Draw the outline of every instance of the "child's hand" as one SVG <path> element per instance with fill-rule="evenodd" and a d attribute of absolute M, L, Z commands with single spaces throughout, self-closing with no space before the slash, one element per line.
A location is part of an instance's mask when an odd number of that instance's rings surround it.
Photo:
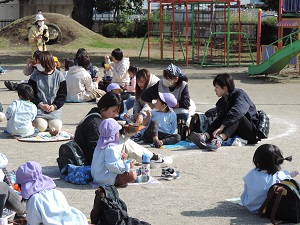
<path fill-rule="evenodd" d="M 136 119 L 136 123 L 140 125 L 144 124 L 143 123 L 143 115 L 141 114 L 139 114 Z"/>
<path fill-rule="evenodd" d="M 124 119 L 126 119 L 130 118 L 130 115 L 129 114 L 125 114 L 124 117 Z"/>
<path fill-rule="evenodd" d="M 130 162 L 130 168 L 134 168 L 135 164 L 135 160 L 134 160 Z"/>
<path fill-rule="evenodd" d="M 123 160 L 127 159 L 128 155 L 128 154 L 123 151 L 122 150 L 122 155 L 121 160 Z"/>
<path fill-rule="evenodd" d="M 151 117 L 152 115 L 151 110 L 149 110 L 146 112 L 147 116 L 147 117 Z"/>

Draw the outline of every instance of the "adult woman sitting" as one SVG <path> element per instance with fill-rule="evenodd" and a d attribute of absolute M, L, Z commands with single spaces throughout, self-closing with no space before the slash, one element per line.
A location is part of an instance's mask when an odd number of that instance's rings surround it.
<path fill-rule="evenodd" d="M 143 124 L 143 120 L 147 115 L 147 111 L 151 109 L 149 105 L 141 99 L 141 97 L 143 93 L 147 88 L 151 87 L 157 83 L 160 79 L 156 76 L 150 73 L 150 71 L 146 69 L 142 69 L 137 72 L 136 77 L 136 91 L 134 104 L 133 108 L 134 120 L 139 124 Z"/>
<path fill-rule="evenodd" d="M 51 53 L 47 51 L 40 53 L 36 63 L 37 70 L 30 77 L 28 84 L 31 85 L 34 91 L 34 97 L 32 101 L 37 107 L 37 115 L 34 121 L 34 125 L 40 132 L 45 131 L 48 126 L 50 130 L 54 129 L 60 131 L 62 127 L 62 107 L 66 99 L 67 93 L 66 83 L 65 79 L 63 75 L 59 70 L 55 69 L 55 63 L 53 57 Z"/>
<path fill-rule="evenodd" d="M 76 57 L 77 64 L 69 68 L 68 75 L 66 78 L 67 90 L 68 90 L 67 95 L 67 102 L 83 102 L 90 101 L 95 99 L 100 98 L 105 94 L 105 91 L 98 89 L 98 84 L 102 78 L 100 77 L 95 78 L 94 83 L 87 69 L 90 64 L 90 57 L 85 54 L 80 54 Z"/>
<path fill-rule="evenodd" d="M 123 52 L 118 48 L 117 48 L 113 50 L 111 54 L 112 59 L 112 63 L 109 56 L 107 55 L 106 54 L 105 59 L 106 63 L 110 65 L 110 70 L 112 71 L 112 75 L 113 74 L 111 83 L 115 83 L 119 84 L 122 88 L 126 85 L 128 85 L 130 81 L 130 77 L 128 71 L 130 64 L 129 58 L 127 58 L 123 57 Z"/>
<path fill-rule="evenodd" d="M 92 108 L 85 118 L 81 121 L 77 127 L 75 132 L 74 141 L 79 145 L 82 150 L 89 165 L 92 163 L 93 154 L 99 138 L 99 126 L 104 119 L 117 117 L 116 116 L 123 112 L 123 101 L 119 95 L 115 93 L 111 92 L 107 92 L 99 101 L 97 104 L 98 107 Z M 147 149 L 137 144 L 129 139 L 125 143 L 126 148 L 126 152 L 130 158 L 134 159 L 141 163 L 142 154 L 147 154 L 154 159 L 158 160 L 157 156 Z M 120 151 L 121 151 L 124 145 L 119 145 Z"/>
<path fill-rule="evenodd" d="M 158 99 L 158 92 L 165 93 L 172 93 L 177 100 L 177 105 L 173 109 L 177 116 L 177 121 L 180 119 L 187 121 L 189 117 L 190 97 L 187 83 L 188 79 L 184 73 L 182 72 L 180 68 L 172 64 L 170 64 L 167 68 L 163 70 L 163 79 L 159 81 L 153 86 L 146 89 L 143 93 L 141 99 L 146 102 L 153 110 L 154 106 L 151 100 Z"/>
<path fill-rule="evenodd" d="M 233 77 L 227 73 L 223 73 L 216 76 L 213 81 L 213 86 L 214 84 L 216 95 L 221 98 L 217 101 L 216 106 L 220 114 L 212 123 L 208 128 L 206 132 L 204 133 L 197 134 L 193 132 L 190 137 L 191 141 L 196 144 L 200 148 L 208 148 L 212 150 L 218 149 L 221 145 L 223 140 L 225 140 L 231 137 L 238 136 L 245 140 L 247 140 L 249 144 L 254 144 L 258 142 L 256 131 L 256 126 L 258 122 L 258 118 L 257 111 L 255 106 L 248 96 L 243 90 L 235 88 Z M 211 143 L 207 144 L 206 142 L 211 141 Z"/>

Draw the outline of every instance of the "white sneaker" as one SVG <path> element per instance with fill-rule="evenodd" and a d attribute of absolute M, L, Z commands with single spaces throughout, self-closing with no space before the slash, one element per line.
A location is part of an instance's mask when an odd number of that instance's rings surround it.
<path fill-rule="evenodd" d="M 160 167 L 166 167 L 171 164 L 173 163 L 173 158 L 171 157 L 166 157 L 162 155 L 161 154 L 158 160 L 151 160 L 150 163 L 150 168 L 153 169 L 159 166 Z"/>

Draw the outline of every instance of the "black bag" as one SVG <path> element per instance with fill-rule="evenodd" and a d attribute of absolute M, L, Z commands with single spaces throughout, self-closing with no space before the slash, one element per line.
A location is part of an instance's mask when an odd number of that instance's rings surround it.
<path fill-rule="evenodd" d="M 203 113 L 198 113 L 196 112 L 195 114 L 191 116 L 191 118 L 189 128 L 189 135 L 191 132 L 202 133 L 206 132 L 206 131 L 208 127 L 208 121 L 206 115 Z"/>
<path fill-rule="evenodd" d="M 215 108 L 210 109 L 205 112 L 205 115 L 207 119 L 208 125 L 208 126 L 211 125 L 212 122 L 220 115 L 220 111 L 215 107 Z"/>
<path fill-rule="evenodd" d="M 81 149 L 75 141 L 69 141 L 69 142 L 62 144 L 59 149 L 59 156 L 57 159 L 58 166 L 60 171 L 63 169 L 65 165 L 70 164 L 78 166 L 82 166 L 87 165 L 87 163 L 84 155 Z"/>
<path fill-rule="evenodd" d="M 292 179 L 287 179 L 279 183 L 273 184 L 270 188 L 266 199 L 260 208 L 259 213 L 261 217 L 266 217 L 270 218 L 272 223 L 275 224 L 282 222 L 299 223 L 300 221 L 300 200 L 299 187 L 296 181 Z"/>
<path fill-rule="evenodd" d="M 259 139 L 263 139 L 268 138 L 270 125 L 269 122 L 269 118 L 264 111 L 260 110 L 257 111 L 258 117 L 257 134 L 257 135 Z"/>
<path fill-rule="evenodd" d="M 90 213 L 91 223 L 98 225 L 150 225 L 149 223 L 141 221 L 135 218 L 129 217 L 127 211 L 127 207 L 124 201 L 119 198 L 119 194 L 115 186 L 111 185 L 101 186 L 97 188 L 95 192 L 96 196 L 95 196 L 93 208 Z"/>
<path fill-rule="evenodd" d="M 177 127 L 178 133 L 181 137 L 181 140 L 186 140 L 188 133 L 188 127 L 185 121 L 183 120 L 179 120 Z"/>

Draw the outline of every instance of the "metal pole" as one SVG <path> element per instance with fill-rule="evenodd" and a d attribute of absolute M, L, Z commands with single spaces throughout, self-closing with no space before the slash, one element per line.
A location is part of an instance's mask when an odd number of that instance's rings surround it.
<path fill-rule="evenodd" d="M 262 14 L 262 10 L 260 9 L 258 9 L 258 17 L 257 32 L 257 40 L 256 61 L 257 64 L 260 64 L 261 53 L 260 49 L 261 41 L 261 30 Z"/>

